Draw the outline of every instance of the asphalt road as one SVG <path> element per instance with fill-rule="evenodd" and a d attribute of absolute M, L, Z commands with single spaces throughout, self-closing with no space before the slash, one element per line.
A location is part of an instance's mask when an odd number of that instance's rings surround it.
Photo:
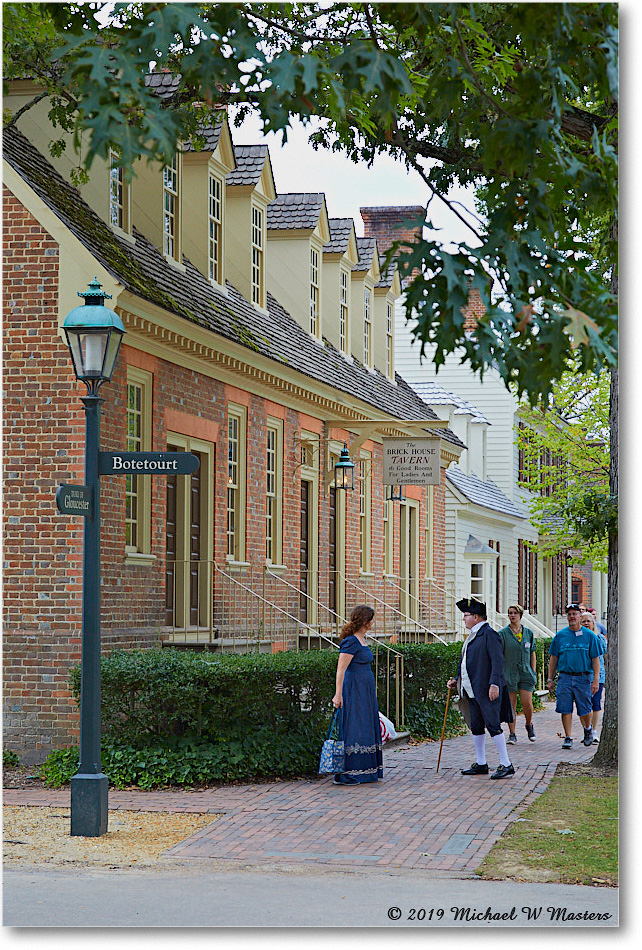
<path fill-rule="evenodd" d="M 481 929 L 504 927 L 618 927 L 618 889 L 567 885 L 486 881 L 439 876 L 426 872 L 386 872 L 373 869 L 349 872 L 321 871 L 310 868 L 233 869 L 215 870 L 199 862 L 198 866 L 165 871 L 61 869 L 4 870 L 4 927 L 182 927 L 286 928 L 291 927 L 427 928 L 470 927 Z"/>

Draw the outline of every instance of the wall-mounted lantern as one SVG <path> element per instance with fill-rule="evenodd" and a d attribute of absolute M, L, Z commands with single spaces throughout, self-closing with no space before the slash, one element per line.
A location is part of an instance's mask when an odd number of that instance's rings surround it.
<path fill-rule="evenodd" d="M 346 442 L 334 467 L 334 485 L 335 489 L 348 490 L 354 490 L 354 463 L 351 461 Z"/>
<path fill-rule="evenodd" d="M 394 501 L 401 502 L 405 500 L 405 489 L 403 485 L 385 485 L 385 495 L 386 501 Z"/>

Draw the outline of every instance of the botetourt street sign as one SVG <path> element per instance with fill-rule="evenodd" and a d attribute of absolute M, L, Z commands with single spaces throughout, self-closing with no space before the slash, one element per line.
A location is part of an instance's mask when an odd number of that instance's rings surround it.
<path fill-rule="evenodd" d="M 148 474 L 152 475 L 157 474 L 169 475 L 174 474 L 189 474 L 199 469 L 200 461 L 197 455 L 187 452 L 108 452 L 100 451 L 99 456 L 99 475 L 125 475 L 130 474 L 143 475 Z"/>

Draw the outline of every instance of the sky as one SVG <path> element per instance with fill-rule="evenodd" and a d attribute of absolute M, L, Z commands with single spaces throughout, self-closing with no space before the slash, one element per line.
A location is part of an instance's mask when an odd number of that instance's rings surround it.
<path fill-rule="evenodd" d="M 267 143 L 269 150 L 277 193 L 306 192 L 325 193 L 329 217 L 353 217 L 357 235 L 363 237 L 363 224 L 359 209 L 366 206 L 415 205 L 426 206 L 431 192 L 416 171 L 407 169 L 402 162 L 389 156 L 378 156 L 370 168 L 365 162 L 355 163 L 348 160 L 343 152 L 334 152 L 324 148 L 314 149 L 307 141 L 313 126 L 304 127 L 299 121 L 288 132 L 288 141 L 281 145 L 281 133 L 273 133 L 263 136 L 259 118 L 250 117 L 238 128 L 231 123 L 233 141 L 236 145 Z M 439 199 L 434 198 L 429 210 L 435 226 L 443 230 L 442 237 L 447 240 L 470 238 L 470 233 Z M 473 210 L 472 197 L 461 188 L 449 195 Z"/>

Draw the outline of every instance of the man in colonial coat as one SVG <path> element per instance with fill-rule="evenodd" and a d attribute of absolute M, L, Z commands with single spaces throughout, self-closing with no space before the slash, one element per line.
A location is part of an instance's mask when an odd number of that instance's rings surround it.
<path fill-rule="evenodd" d="M 447 685 L 449 689 L 457 687 L 460 698 L 459 707 L 473 735 L 476 757 L 476 761 L 467 769 L 461 770 L 463 775 L 489 775 L 485 749 L 485 729 L 493 739 L 499 755 L 500 764 L 492 775 L 491 779 L 503 779 L 515 774 L 515 770 L 509 759 L 505 737 L 502 731 L 501 722 L 513 722 L 513 714 L 504 678 L 504 659 L 501 637 L 487 622 L 486 605 L 473 598 L 457 601 L 457 607 L 463 612 L 464 622 L 469 634 L 464 643 L 456 677 L 449 679 Z"/>

